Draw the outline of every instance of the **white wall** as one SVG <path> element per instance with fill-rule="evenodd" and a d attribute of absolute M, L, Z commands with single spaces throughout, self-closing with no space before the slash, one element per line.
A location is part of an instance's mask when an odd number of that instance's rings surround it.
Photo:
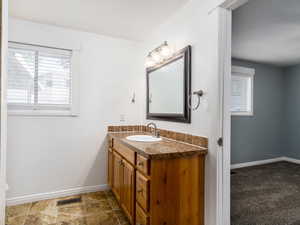
<path fill-rule="evenodd" d="M 143 82 L 144 74 L 140 74 L 137 68 L 137 43 L 62 28 L 23 21 L 10 18 L 9 25 L 9 40 L 68 48 L 80 47 L 80 113 L 78 117 L 34 117 L 8 116 L 8 143 L 7 166 L 7 178 L 9 187 L 8 198 L 62 190 L 77 187 L 106 184 L 106 159 L 105 146 L 106 125 L 119 124 L 120 114 L 124 114 L 126 119 L 125 124 L 141 123 L 140 97 L 137 93 L 137 104 L 131 104 L 130 99 L 133 91 L 139 91 L 140 83 Z"/>
<path fill-rule="evenodd" d="M 148 52 L 166 40 L 178 50 L 187 46 L 188 45 L 192 45 L 192 92 L 200 89 L 204 90 L 205 94 L 202 100 L 202 103 L 198 111 L 192 111 L 192 124 L 185 124 L 156 121 L 156 123 L 162 127 L 179 131 L 206 136 L 209 134 L 209 129 L 210 125 L 207 117 L 213 109 L 213 105 L 209 104 L 210 100 L 213 96 L 209 89 L 208 83 L 211 82 L 211 74 L 215 68 L 212 67 L 212 63 L 216 63 L 215 59 L 217 52 L 217 31 L 216 27 L 217 23 L 217 18 L 216 13 L 208 16 L 208 12 L 210 4 L 199 3 L 195 0 L 191 0 L 189 4 L 157 29 L 155 33 L 148 40 L 144 46 L 143 56 L 140 57 L 144 59 Z M 142 110 L 145 110 L 145 105 Z M 214 61 L 211 60 L 213 56 Z"/>
<path fill-rule="evenodd" d="M 216 218 L 217 210 L 216 201 L 217 189 L 216 185 L 217 175 L 217 156 L 218 152 L 217 145 L 217 137 L 219 130 L 219 98 L 218 59 L 218 15 L 216 10 L 212 14 L 207 13 L 216 5 L 211 1 L 207 1 L 191 0 L 184 8 L 179 11 L 165 23 L 159 27 L 153 35 L 148 40 L 145 44 L 142 58 L 145 58 L 148 52 L 166 40 L 178 50 L 188 45 L 192 45 L 192 92 L 201 89 L 206 93 L 201 100 L 200 108 L 196 111 L 192 112 L 192 124 L 184 124 L 160 121 L 154 121 L 160 128 L 164 128 L 181 132 L 185 132 L 197 135 L 206 136 L 209 138 L 209 153 L 206 162 L 206 197 L 205 201 L 206 207 L 206 225 L 214 225 L 217 223 Z M 151 122 L 144 117 L 144 123 Z M 143 109 L 146 109 L 144 104 Z"/>

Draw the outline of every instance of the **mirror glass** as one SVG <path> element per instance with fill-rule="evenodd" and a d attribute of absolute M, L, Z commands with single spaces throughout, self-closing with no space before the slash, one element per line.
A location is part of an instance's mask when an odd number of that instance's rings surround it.
<path fill-rule="evenodd" d="M 184 114 L 184 61 L 183 56 L 177 60 L 168 64 L 161 68 L 150 73 L 149 78 L 149 112 L 152 113 L 178 114 Z"/>
<path fill-rule="evenodd" d="M 173 57 L 161 64 L 147 69 L 147 119 L 164 120 L 178 122 L 190 123 L 190 109 L 189 105 L 190 101 L 191 71 L 191 47 L 189 46 L 176 53 Z"/>

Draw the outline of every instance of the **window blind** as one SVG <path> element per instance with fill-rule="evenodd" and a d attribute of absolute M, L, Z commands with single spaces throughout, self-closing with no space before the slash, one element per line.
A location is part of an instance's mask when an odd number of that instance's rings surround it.
<path fill-rule="evenodd" d="M 11 109 L 22 109 L 45 110 L 70 110 L 72 102 L 72 78 L 71 67 L 72 51 L 70 50 L 57 49 L 53 48 L 36 46 L 32 45 L 15 43 L 9 43 L 8 58 L 8 85 L 7 98 L 8 104 Z"/>
<path fill-rule="evenodd" d="M 251 89 L 251 78 L 246 76 L 244 76 L 232 75 L 231 88 L 231 111 L 234 112 L 247 112 L 251 110 L 251 94 L 252 96 Z"/>

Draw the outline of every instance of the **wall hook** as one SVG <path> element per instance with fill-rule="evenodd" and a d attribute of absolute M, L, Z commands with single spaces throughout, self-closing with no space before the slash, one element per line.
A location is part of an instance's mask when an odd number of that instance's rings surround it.
<path fill-rule="evenodd" d="M 198 109 L 200 105 L 201 99 L 201 98 L 204 94 L 203 90 L 198 90 L 200 91 L 194 91 L 189 97 L 188 104 L 190 109 L 192 109 L 194 111 Z M 198 97 L 197 99 L 197 103 L 195 107 L 192 107 L 191 105 L 191 101 L 192 95 L 194 95 Z"/>
<path fill-rule="evenodd" d="M 131 103 L 135 103 L 136 99 L 135 101 L 135 93 L 134 91 L 131 101 Z"/>

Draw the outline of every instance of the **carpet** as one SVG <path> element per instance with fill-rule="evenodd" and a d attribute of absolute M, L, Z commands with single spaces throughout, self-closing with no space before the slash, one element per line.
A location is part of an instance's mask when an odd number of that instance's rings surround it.
<path fill-rule="evenodd" d="M 280 162 L 270 164 L 232 170 L 231 181 L 231 225 L 300 225 L 300 165 L 287 162 Z"/>

